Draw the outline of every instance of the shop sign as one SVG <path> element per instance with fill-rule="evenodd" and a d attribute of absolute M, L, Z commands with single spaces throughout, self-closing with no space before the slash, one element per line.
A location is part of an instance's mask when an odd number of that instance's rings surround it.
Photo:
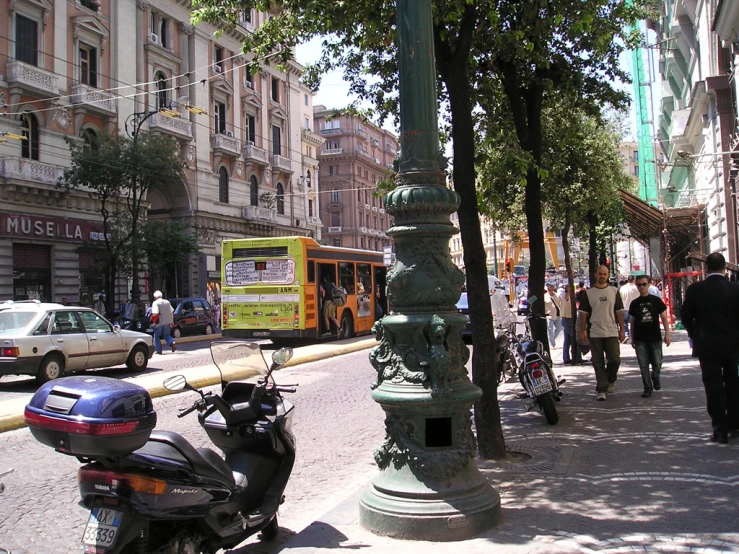
<path fill-rule="evenodd" d="M 73 242 L 99 241 L 105 238 L 102 232 L 102 225 L 85 221 L 53 218 L 0 212 L 0 236 L 19 238 L 31 238 L 57 240 Z"/>

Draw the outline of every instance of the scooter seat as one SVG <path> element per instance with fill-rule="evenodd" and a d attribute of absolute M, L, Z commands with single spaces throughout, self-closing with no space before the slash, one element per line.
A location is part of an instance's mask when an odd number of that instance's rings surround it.
<path fill-rule="evenodd" d="M 150 436 L 147 445 L 152 443 L 171 447 L 189 463 L 197 475 L 212 478 L 227 484 L 232 487 L 236 484 L 231 470 L 224 460 L 215 451 L 205 448 L 195 449 L 186 439 L 177 433 L 166 431 L 153 431 Z"/>

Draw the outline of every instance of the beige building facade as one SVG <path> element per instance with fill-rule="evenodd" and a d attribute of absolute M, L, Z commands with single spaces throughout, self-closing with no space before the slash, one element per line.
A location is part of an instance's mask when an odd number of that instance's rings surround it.
<path fill-rule="evenodd" d="M 292 61 L 284 73 L 264 64 L 258 74 L 250 75 L 245 65 L 253 56 L 241 54 L 241 41 L 269 16 L 252 10 L 244 13 L 239 28 L 214 39 L 215 27 L 190 24 L 189 2 L 181 0 L 0 0 L 0 15 L 9 40 L 0 42 L 0 103 L 5 107 L 0 129 L 7 139 L 0 144 L 0 225 L 0 298 L 34 298 L 82 302 L 85 295 L 102 288 L 98 271 L 77 250 L 82 244 L 101 239 L 99 205 L 84 191 L 63 191 L 54 185 L 70 162 L 67 141 L 105 133 L 123 133 L 133 114 L 150 115 L 140 129 L 172 136 L 187 166 L 185 180 L 170 194 L 152 193 L 148 199 L 148 218 L 181 218 L 198 238 L 201 254 L 176 273 L 176 290 L 178 295 L 202 295 L 218 285 L 221 241 L 230 238 L 297 235 L 320 237 L 318 152 L 325 138 L 311 130 L 313 118 L 312 93 L 299 82 L 304 68 Z M 167 107 L 175 117 L 156 112 Z M 122 297 L 127 294 L 125 282 L 120 287 Z M 195 114 L 185 106 L 203 109 Z M 23 136 L 25 141 L 6 137 Z"/>
<path fill-rule="evenodd" d="M 393 163 L 398 153 L 398 140 L 395 135 L 370 123 L 365 122 L 357 116 L 345 114 L 319 105 L 314 107 L 313 120 L 315 129 L 325 141 L 318 154 L 320 177 L 320 217 L 323 224 L 322 233 L 323 242 L 330 245 L 378 251 L 393 243 L 385 232 L 393 225 L 393 218 L 385 212 L 383 197 L 377 194 L 377 184 L 393 175 Z"/>

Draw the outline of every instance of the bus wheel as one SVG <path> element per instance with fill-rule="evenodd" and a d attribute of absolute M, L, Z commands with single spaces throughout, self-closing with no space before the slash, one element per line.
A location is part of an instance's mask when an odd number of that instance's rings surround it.
<path fill-rule="evenodd" d="M 354 329 L 352 317 L 349 315 L 344 315 L 341 320 L 341 330 L 342 338 L 350 338 L 354 336 Z"/>

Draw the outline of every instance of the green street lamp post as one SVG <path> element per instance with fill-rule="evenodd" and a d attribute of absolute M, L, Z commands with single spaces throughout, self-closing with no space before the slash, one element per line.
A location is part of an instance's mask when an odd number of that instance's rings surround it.
<path fill-rule="evenodd" d="M 473 463 L 477 445 L 471 426 L 471 407 L 481 397 L 481 390 L 470 382 L 465 365 L 470 355 L 460 336 L 467 319 L 455 309 L 466 276 L 450 261 L 449 240 L 457 231 L 448 217 L 459 207 L 459 196 L 446 185 L 439 145 L 431 4 L 431 0 L 398 0 L 399 79 L 401 120 L 401 155 L 396 189 L 386 196 L 385 207 L 395 218 L 395 226 L 388 231 L 395 243 L 397 258 L 387 277 L 390 312 L 373 329 L 380 344 L 370 352 L 370 361 L 379 374 L 371 395 L 385 410 L 386 439 L 374 453 L 380 472 L 360 500 L 360 523 L 366 528 L 379 534 L 408 539 L 442 541 L 469 538 L 497 524 L 500 513 L 500 497 Z"/>

